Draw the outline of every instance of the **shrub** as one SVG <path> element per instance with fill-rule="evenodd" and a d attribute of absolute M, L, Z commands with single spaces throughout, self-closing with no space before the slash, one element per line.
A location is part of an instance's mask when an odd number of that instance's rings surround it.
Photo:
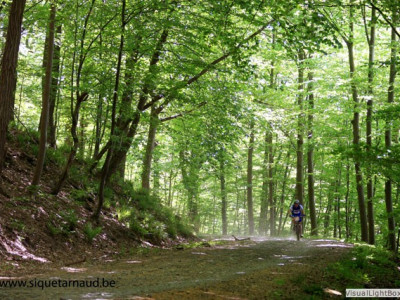
<path fill-rule="evenodd" d="M 142 189 L 134 191 L 132 185 L 127 185 L 123 192 L 124 198 L 130 199 L 130 201 L 120 203 L 120 210 L 124 214 L 119 214 L 121 218 L 120 220 L 128 223 L 130 229 L 138 236 L 147 238 L 155 242 L 159 242 L 167 237 L 172 238 L 176 238 L 177 236 L 188 237 L 193 236 L 192 231 L 179 217 L 175 216 L 171 209 L 162 205 L 160 198 L 150 194 L 148 190 Z"/>
<path fill-rule="evenodd" d="M 78 218 L 74 210 L 72 209 L 71 209 L 67 211 L 63 211 L 60 213 L 60 217 L 53 215 L 50 216 L 50 220 L 46 223 L 46 226 L 49 230 L 51 234 L 55 236 L 56 235 L 62 234 L 67 236 L 72 232 L 75 230 L 78 220 Z"/>
<path fill-rule="evenodd" d="M 92 242 L 95 237 L 102 231 L 102 227 L 93 227 L 93 225 L 89 222 L 87 223 L 86 223 L 83 230 L 85 234 L 89 241 L 90 242 Z"/>
<path fill-rule="evenodd" d="M 74 231 L 76 227 L 78 220 L 78 218 L 74 210 L 73 209 L 69 209 L 71 210 L 61 212 L 60 215 L 62 217 L 63 221 L 63 228 L 69 231 Z"/>

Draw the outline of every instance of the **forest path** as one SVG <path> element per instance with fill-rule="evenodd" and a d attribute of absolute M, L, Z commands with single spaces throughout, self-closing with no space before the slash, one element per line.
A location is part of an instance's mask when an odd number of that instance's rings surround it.
<path fill-rule="evenodd" d="M 116 281 L 116 287 L 99 289 L 87 288 L 28 288 L 0 288 L 0 299 L 52 299 L 286 299 L 312 296 L 304 291 L 304 287 L 311 284 L 311 294 L 313 284 L 323 281 L 324 268 L 330 263 L 339 260 L 353 245 L 331 240 L 303 240 L 299 242 L 292 239 L 274 239 L 252 238 L 252 241 L 230 241 L 208 247 L 177 250 L 154 249 L 151 251 L 138 254 L 129 259 L 106 260 L 101 262 L 87 262 L 76 266 L 59 269 L 50 269 L 44 273 L 21 277 L 18 279 L 33 280 L 92 280 L 97 278 Z"/>

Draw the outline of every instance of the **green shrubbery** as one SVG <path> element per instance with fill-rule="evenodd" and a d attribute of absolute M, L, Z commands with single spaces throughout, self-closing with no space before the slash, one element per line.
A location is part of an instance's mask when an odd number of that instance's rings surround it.
<path fill-rule="evenodd" d="M 70 210 L 60 212 L 60 216 L 52 215 L 46 225 L 50 232 L 54 236 L 59 234 L 68 235 L 74 231 L 75 231 L 78 221 L 78 217 L 74 210 L 70 208 Z"/>
<path fill-rule="evenodd" d="M 125 208 L 120 210 L 120 218 L 128 224 L 130 229 L 140 236 L 145 237 L 157 242 L 167 238 L 176 238 L 177 236 L 188 237 L 193 235 L 189 227 L 184 224 L 179 218 L 173 214 L 172 210 L 162 205 L 161 200 L 157 197 L 149 194 L 148 190 L 141 190 L 135 191 L 131 188 L 128 202 L 123 204 Z"/>
<path fill-rule="evenodd" d="M 90 242 L 92 242 L 95 237 L 102 232 L 102 227 L 93 227 L 93 225 L 89 222 L 87 223 L 86 223 L 83 230 L 85 234 L 89 241 Z"/>
<path fill-rule="evenodd" d="M 362 288 L 367 287 L 374 288 L 389 288 L 399 286 L 400 282 L 400 276 L 396 262 L 400 258 L 396 258 L 394 254 L 382 248 L 366 245 L 357 245 L 351 252 L 349 256 L 334 264 L 327 268 L 327 276 L 338 282 L 345 283 L 348 288 Z"/>

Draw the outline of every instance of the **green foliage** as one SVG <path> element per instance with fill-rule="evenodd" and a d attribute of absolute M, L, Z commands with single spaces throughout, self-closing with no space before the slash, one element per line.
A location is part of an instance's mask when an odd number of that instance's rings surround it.
<path fill-rule="evenodd" d="M 47 164 L 52 163 L 56 164 L 58 166 L 62 167 L 66 162 L 66 157 L 65 148 L 59 148 L 55 149 L 51 148 L 48 148 L 46 152 L 46 159 L 45 163 Z"/>
<path fill-rule="evenodd" d="M 85 171 L 82 166 L 76 165 L 75 165 L 70 168 L 70 180 L 73 180 L 75 183 L 75 185 L 79 186 L 83 189 L 87 189 L 91 185 L 90 180 L 88 176 L 83 176 L 81 175 L 86 173 L 86 169 Z"/>
<path fill-rule="evenodd" d="M 70 232 L 71 231 L 75 230 L 78 220 L 78 218 L 74 210 L 72 209 L 71 209 L 67 211 L 62 211 L 60 214 L 61 217 L 65 223 L 65 228 L 68 228 Z"/>
<path fill-rule="evenodd" d="M 63 232 L 62 229 L 61 229 L 55 225 L 51 222 L 50 221 L 46 223 L 46 227 L 47 227 L 51 234 L 51 235 L 55 236 L 61 234 L 67 234 L 70 232 Z"/>
<path fill-rule="evenodd" d="M 365 245 L 361 245 L 355 247 L 347 257 L 332 265 L 327 268 L 327 276 L 345 285 L 349 288 L 376 287 L 395 287 L 397 282 L 400 280 L 400 274 L 398 274 L 397 266 L 398 256 L 397 258 L 390 252 L 381 248 Z"/>
<path fill-rule="evenodd" d="M 161 205 L 159 198 L 149 194 L 148 190 L 139 190 L 137 191 L 129 190 L 124 193 L 131 192 L 129 199 L 131 199 L 129 203 L 124 205 L 124 208 L 119 211 L 120 220 L 128 222 L 130 228 L 133 232 L 141 237 L 146 237 L 155 242 L 159 242 L 167 238 L 176 238 L 177 236 L 188 237 L 192 236 L 192 233 L 187 225 L 183 224 L 179 217 L 175 216 L 172 211 L 172 210 Z"/>
<path fill-rule="evenodd" d="M 29 185 L 27 188 L 27 189 L 29 193 L 29 194 L 34 195 L 35 195 L 39 192 L 40 188 L 38 185 Z"/>
<path fill-rule="evenodd" d="M 26 226 L 24 222 L 21 220 L 13 219 L 10 224 L 10 227 L 18 231 L 25 231 Z"/>
<path fill-rule="evenodd" d="M 48 222 L 47 221 L 46 225 L 52 235 L 58 235 L 60 234 L 68 236 L 70 234 L 75 231 L 78 222 L 78 218 L 74 210 L 72 209 L 65 211 L 61 211 L 59 215 L 51 215 Z"/>
<path fill-rule="evenodd" d="M 91 242 L 92 242 L 95 237 L 102 232 L 102 227 L 101 226 L 97 227 L 92 227 L 94 226 L 90 223 L 92 222 L 87 222 L 89 223 L 86 223 L 83 230 L 86 236 L 90 243 Z"/>
<path fill-rule="evenodd" d="M 85 202 L 89 195 L 88 191 L 80 189 L 73 189 L 70 194 L 73 200 L 80 202 Z"/>
<path fill-rule="evenodd" d="M 316 284 L 311 284 L 303 287 L 303 291 L 308 294 L 316 296 L 323 296 L 324 294 L 323 288 L 320 285 Z"/>

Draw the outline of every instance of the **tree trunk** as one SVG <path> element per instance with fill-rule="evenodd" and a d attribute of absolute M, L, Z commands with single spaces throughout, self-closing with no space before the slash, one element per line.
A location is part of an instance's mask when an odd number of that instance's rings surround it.
<path fill-rule="evenodd" d="M 68 176 L 69 170 L 75 159 L 79 146 L 79 140 L 77 131 L 78 127 L 80 109 L 83 102 L 86 101 L 89 95 L 87 92 L 80 92 L 80 85 L 82 70 L 86 57 L 84 54 L 84 46 L 88 23 L 94 6 L 95 0 L 92 0 L 89 10 L 84 19 L 84 23 L 82 33 L 80 40 L 80 53 L 78 61 L 78 67 L 75 71 L 76 55 L 78 51 L 74 50 L 72 60 L 72 64 L 70 79 L 71 87 L 70 102 L 71 100 L 70 106 L 72 122 L 71 129 L 71 134 L 73 141 L 73 143 L 67 162 L 59 179 L 51 192 L 53 195 L 57 195 L 60 191 L 64 183 Z M 75 18 L 74 45 L 74 49 L 78 48 L 77 42 L 78 40 L 77 33 L 78 35 L 78 9 Z M 76 97 L 75 109 L 73 105 L 74 97 L 74 93 Z M 75 75 L 76 73 L 76 87 L 74 87 Z"/>
<path fill-rule="evenodd" d="M 376 13 L 376 9 L 372 7 L 371 18 L 371 24 L 370 35 L 368 39 L 369 45 L 369 52 L 368 75 L 368 92 L 370 97 L 367 101 L 367 110 L 366 127 L 367 157 L 369 157 L 371 151 L 372 143 L 372 122 L 373 100 L 373 94 L 374 66 L 375 35 Z M 367 211 L 369 236 L 368 240 L 371 245 L 375 244 L 374 216 L 373 205 L 373 183 L 372 178 L 371 163 L 367 161 Z"/>
<path fill-rule="evenodd" d="M 77 132 L 78 121 L 80 108 L 82 103 L 88 99 L 88 93 L 84 92 L 77 98 L 77 103 L 76 103 L 72 117 L 71 135 L 73 139 L 73 143 L 67 162 L 59 179 L 54 187 L 51 192 L 53 195 L 57 195 L 60 191 L 64 183 L 68 176 L 69 170 L 74 160 L 78 149 L 79 141 L 78 137 Z"/>
<path fill-rule="evenodd" d="M 308 75 L 309 84 L 308 82 L 308 93 L 309 91 L 308 100 L 309 104 L 308 121 L 308 150 L 307 155 L 308 189 L 308 199 L 310 215 L 311 225 L 311 235 L 318 235 L 317 224 L 315 203 L 314 180 L 314 157 L 313 159 L 314 154 L 313 135 L 313 115 L 314 105 L 313 82 L 313 74 L 310 72 Z"/>
<path fill-rule="evenodd" d="M 297 134 L 297 147 L 296 151 L 297 155 L 296 172 L 296 180 L 295 197 L 297 201 L 298 199 L 302 205 L 303 203 L 303 193 L 304 189 L 303 182 L 303 170 L 304 166 L 303 157 L 303 132 L 304 128 L 303 107 L 304 80 L 304 58 L 305 60 L 304 50 L 300 49 L 298 53 L 298 97 L 297 103 L 299 107 L 298 123 Z"/>
<path fill-rule="evenodd" d="M 272 127 L 270 126 L 268 130 L 267 142 L 268 146 L 268 157 L 269 155 L 268 162 L 268 198 L 270 214 L 269 222 L 270 232 L 270 236 L 274 236 L 275 234 L 275 215 L 274 194 L 274 182 L 273 177 L 274 165 L 273 167 L 274 162 L 273 145 L 272 131 Z"/>
<path fill-rule="evenodd" d="M 79 153 L 78 155 L 83 161 L 85 158 L 86 143 L 85 136 L 85 129 L 87 125 L 87 123 L 85 118 L 84 111 L 80 116 L 79 128 L 80 130 L 79 136 L 80 136 L 79 140 L 80 140 L 78 152 Z"/>
<path fill-rule="evenodd" d="M 47 145 L 47 139 L 49 116 L 49 108 L 51 92 L 52 74 L 53 63 L 54 45 L 55 27 L 56 9 L 56 5 L 52 2 L 51 7 L 49 22 L 48 37 L 48 41 L 47 46 L 44 50 L 44 54 L 45 76 L 43 77 L 42 106 L 41 118 L 40 127 L 40 135 L 39 148 L 36 166 L 34 173 L 33 178 L 31 185 L 35 186 L 39 184 L 40 179 L 44 165 L 45 158 Z"/>
<path fill-rule="evenodd" d="M 284 176 L 282 184 L 282 191 L 280 203 L 280 214 L 279 219 L 278 234 L 279 236 L 283 228 L 281 226 L 283 225 L 282 220 L 283 215 L 284 207 L 285 194 L 286 186 L 288 175 L 290 173 L 289 164 L 290 166 L 289 162 L 291 153 L 290 150 L 288 150 L 286 160 L 286 164 Z"/>
<path fill-rule="evenodd" d="M 188 195 L 188 213 L 190 222 L 193 224 L 195 232 L 199 232 L 199 225 L 198 206 L 197 202 L 199 190 L 198 174 L 199 168 L 199 162 L 191 161 L 189 168 L 189 173 L 186 168 L 187 166 L 185 154 L 183 150 L 179 151 L 181 173 L 182 171 L 182 177 L 184 186 L 187 191 Z"/>
<path fill-rule="evenodd" d="M 327 206 L 325 211 L 324 222 L 324 236 L 328 236 L 328 231 L 330 224 L 330 219 L 331 221 L 330 214 L 331 214 L 333 198 L 335 196 L 332 196 L 333 192 L 331 191 L 333 190 L 335 185 L 333 181 L 331 184 L 330 190 L 328 194 L 328 201 Z"/>
<path fill-rule="evenodd" d="M 338 231 L 340 236 L 341 235 L 340 214 L 340 198 L 339 191 L 341 184 L 341 178 L 342 168 L 342 164 L 340 163 L 338 172 L 338 176 L 336 182 L 335 190 L 334 194 L 335 202 L 335 209 L 336 217 L 334 221 L 334 237 L 338 237 L 337 236 Z"/>
<path fill-rule="evenodd" d="M 224 158 L 222 154 L 222 158 L 220 160 L 220 178 L 221 198 L 222 202 L 221 203 L 221 207 L 222 227 L 222 233 L 223 235 L 227 235 L 227 196 L 225 184 L 226 184 L 225 179 L 225 169 Z"/>
<path fill-rule="evenodd" d="M 264 235 L 267 231 L 267 223 L 268 201 L 268 149 L 268 130 L 266 130 L 265 137 L 264 161 L 263 166 L 263 181 L 262 185 L 261 202 L 260 212 L 259 225 L 259 234 Z"/>
<path fill-rule="evenodd" d="M 112 112 L 112 116 L 110 137 L 111 145 L 109 149 L 102 169 L 98 195 L 98 202 L 97 207 L 94 213 L 93 212 L 92 218 L 98 222 L 103 205 L 104 201 L 104 190 L 107 183 L 110 164 L 111 159 L 115 145 L 115 138 L 114 138 L 116 123 L 116 111 L 118 98 L 118 94 L 120 83 L 120 76 L 122 60 L 124 46 L 125 24 L 126 26 L 125 18 L 126 0 L 122 0 L 121 23 L 121 28 L 120 43 L 118 55 L 117 65 L 115 79 L 115 84 L 113 93 Z"/>
<path fill-rule="evenodd" d="M 368 242 L 368 228 L 366 210 L 365 205 L 364 192 L 361 167 L 359 155 L 360 147 L 360 130 L 359 121 L 360 117 L 359 108 L 359 101 L 357 88 L 354 77 L 355 73 L 355 66 L 353 40 L 354 29 L 353 18 L 353 7 L 350 7 L 350 38 L 346 42 L 348 50 L 349 60 L 350 73 L 352 96 L 354 104 L 354 111 L 352 123 L 353 127 L 353 144 L 355 152 L 354 162 L 356 177 L 357 192 L 359 208 L 360 219 L 361 233 L 361 238 L 363 242 Z M 353 0 L 350 2 L 352 3 L 355 1 Z"/>
<path fill-rule="evenodd" d="M 252 194 L 253 190 L 252 184 L 253 184 L 253 161 L 254 139 L 254 121 L 252 120 L 250 124 L 250 135 L 248 151 L 247 177 L 247 204 L 249 233 L 250 235 L 254 234 L 254 228 L 253 207 L 253 198 Z"/>
<path fill-rule="evenodd" d="M 345 208 L 345 212 L 346 216 L 345 217 L 346 238 L 347 240 L 350 236 L 350 230 L 349 226 L 350 220 L 350 214 L 349 201 L 349 197 L 350 175 L 350 166 L 349 162 L 347 162 L 346 169 L 346 186 L 345 203 L 346 207 Z"/>
<path fill-rule="evenodd" d="M 128 152 L 136 133 L 141 118 L 141 114 L 147 109 L 146 107 L 147 97 L 151 88 L 150 83 L 149 82 L 145 82 L 141 90 L 138 103 L 132 118 L 128 113 L 132 99 L 132 92 L 127 93 L 123 98 L 121 107 L 120 116 L 121 116 L 117 123 L 118 131 L 120 136 L 121 144 L 119 148 L 115 150 L 111 160 L 109 174 L 110 176 L 115 173 L 122 161 L 122 159 Z M 155 66 L 159 63 L 161 52 L 168 37 L 168 30 L 164 29 L 157 44 L 155 51 L 153 53 L 149 66 L 149 74 L 153 73 Z M 136 51 L 127 62 L 127 67 L 132 69 L 138 58 L 137 51 Z M 127 71 L 126 76 L 126 80 L 127 84 L 133 83 L 133 78 Z"/>
<path fill-rule="evenodd" d="M 102 127 L 103 103 L 103 98 L 102 94 L 99 94 L 98 101 L 96 109 L 96 115 L 95 134 L 95 139 L 94 144 L 95 142 L 93 156 L 94 161 L 99 154 L 99 153 L 101 141 L 101 131 Z"/>
<path fill-rule="evenodd" d="M 153 187 L 152 192 L 153 196 L 158 197 L 160 190 L 160 185 L 161 187 L 160 180 L 160 171 L 158 166 L 160 159 L 160 154 L 156 151 L 157 152 L 152 151 L 154 152 L 153 157 L 153 162 L 154 160 L 153 167 L 153 176 L 152 174 L 153 180 Z M 157 140 L 155 143 L 155 146 L 157 146 Z"/>
<path fill-rule="evenodd" d="M 151 108 L 150 121 L 148 135 L 145 154 L 143 160 L 143 168 L 141 177 L 142 181 L 142 188 L 150 190 L 150 179 L 152 160 L 153 156 L 153 152 L 155 145 L 155 140 L 157 128 L 159 121 L 157 110 L 154 106 Z"/>
<path fill-rule="evenodd" d="M 56 149 L 56 124 L 55 113 L 56 103 L 59 87 L 58 87 L 60 71 L 60 58 L 61 48 L 59 43 L 55 43 L 54 46 L 53 64 L 51 84 L 51 89 L 49 103 L 49 112 L 48 133 L 47 142 L 51 148 Z M 56 33 L 59 37 L 62 31 L 62 27 L 61 25 L 57 27 Z"/>
<path fill-rule="evenodd" d="M 388 177 L 385 182 L 385 198 L 386 210 L 388 222 L 388 248 L 393 251 L 396 249 L 395 224 L 393 208 L 392 191 L 392 181 L 390 177 Z M 396 74 L 396 64 L 397 54 L 396 56 L 397 47 L 395 47 L 396 35 L 393 28 L 392 33 L 391 39 L 392 43 L 391 52 L 391 59 L 389 81 L 388 98 L 388 102 L 390 106 L 394 101 L 394 92 L 395 94 L 394 86 Z M 391 121 L 386 121 L 385 138 L 385 147 L 389 150 L 391 147 L 392 140 L 391 127 Z M 390 153 L 388 150 L 388 154 L 390 157 Z M 394 19 L 398 19 L 395 16 Z"/>
<path fill-rule="evenodd" d="M 6 137 L 8 130 L 8 124 L 13 118 L 13 114 L 15 98 L 15 93 L 17 77 L 16 69 L 18 60 L 19 48 L 21 36 L 21 28 L 26 0 L 13 0 L 10 8 L 7 35 L 3 54 L 1 62 L 0 85 L 0 174 L 1 174 L 4 163 L 6 152 Z"/>

